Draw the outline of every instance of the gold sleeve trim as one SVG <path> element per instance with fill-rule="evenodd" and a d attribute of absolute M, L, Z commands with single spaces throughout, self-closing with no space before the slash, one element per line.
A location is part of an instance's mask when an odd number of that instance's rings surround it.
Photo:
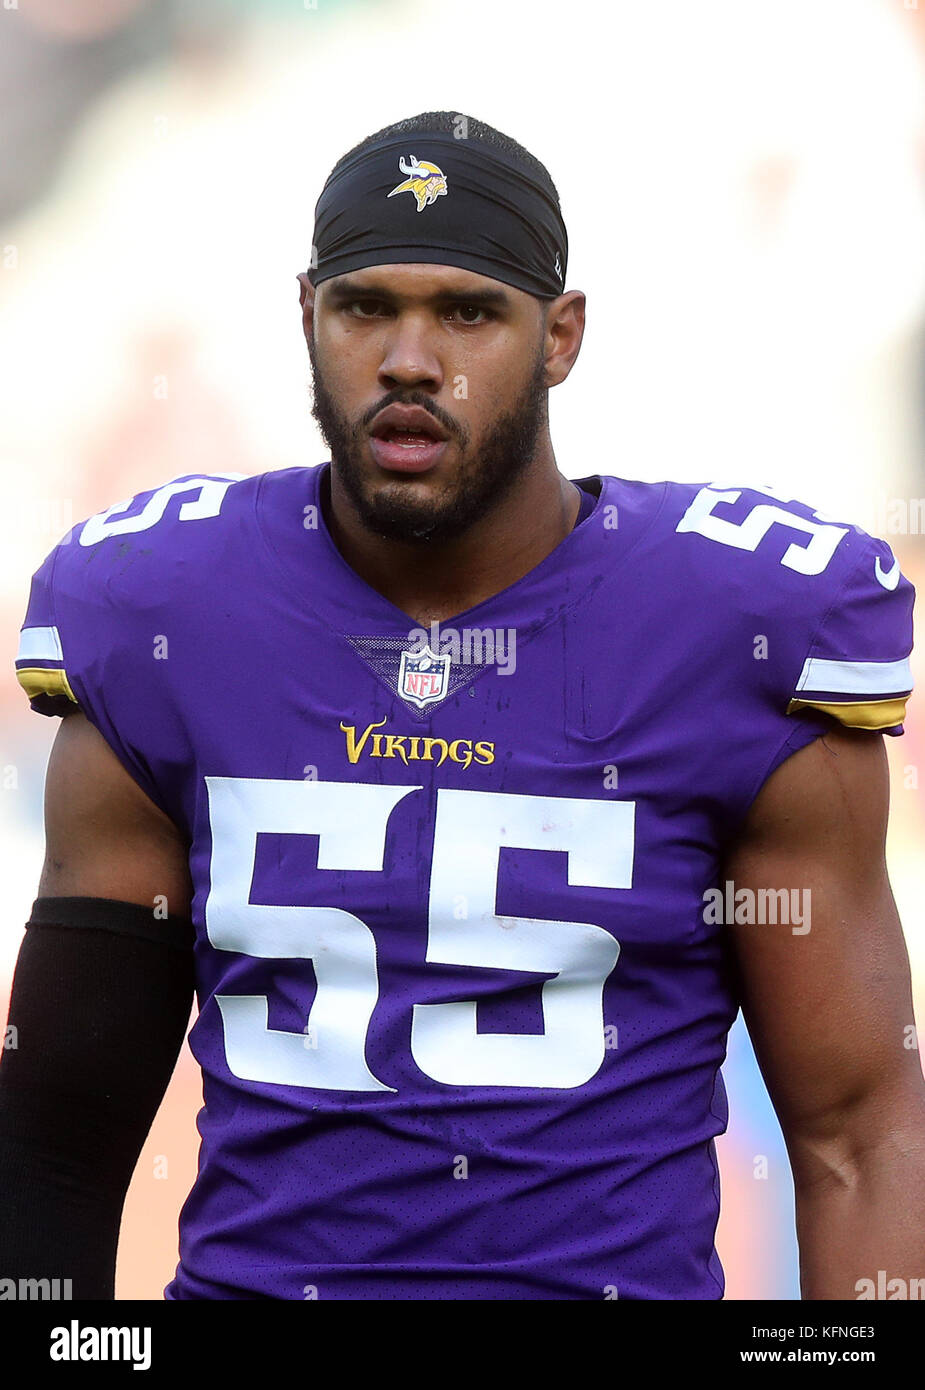
<path fill-rule="evenodd" d="M 803 708 L 818 709 L 834 717 L 846 726 L 875 730 L 891 727 L 904 722 L 908 696 L 886 700 L 859 702 L 836 703 L 799 699 L 792 699 L 787 709 L 788 714 Z"/>
<path fill-rule="evenodd" d="M 17 678 L 30 700 L 42 694 L 53 696 L 63 695 L 76 704 L 78 703 L 69 684 L 66 673 L 63 669 L 21 668 L 16 671 Z"/>

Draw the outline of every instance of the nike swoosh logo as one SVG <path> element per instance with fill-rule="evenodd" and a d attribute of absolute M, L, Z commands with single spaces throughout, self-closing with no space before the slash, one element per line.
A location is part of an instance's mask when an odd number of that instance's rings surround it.
<path fill-rule="evenodd" d="M 880 563 L 880 556 L 875 557 L 875 565 L 874 567 L 876 580 L 887 590 L 894 590 L 897 588 L 900 576 L 900 567 L 898 559 L 895 559 L 892 567 L 886 574 L 882 571 Z"/>

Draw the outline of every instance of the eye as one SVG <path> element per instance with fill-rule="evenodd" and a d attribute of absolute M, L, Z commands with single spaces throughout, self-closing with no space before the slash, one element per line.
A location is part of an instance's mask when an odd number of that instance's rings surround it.
<path fill-rule="evenodd" d="M 343 308 L 348 315 L 364 320 L 370 320 L 381 316 L 382 301 L 372 298 L 360 298 L 344 303 Z M 463 326 L 479 326 L 493 317 L 491 312 L 475 304 L 461 303 L 452 307 L 449 314 L 465 316 L 460 320 L 456 320 Z"/>
<path fill-rule="evenodd" d="M 379 306 L 380 301 L 370 298 L 365 299 L 359 299 L 349 302 L 344 306 L 348 313 L 353 313 L 359 306 L 363 306 L 375 308 Z M 355 317 L 364 318 L 376 317 L 377 314 L 355 313 Z"/>
<path fill-rule="evenodd" d="M 470 313 L 481 314 L 485 317 L 477 322 L 481 323 L 491 317 L 490 313 L 481 307 L 473 304 L 462 304 L 457 306 L 455 312 L 462 313 Z M 467 318 L 464 322 L 469 326 L 476 326 L 476 321 Z"/>

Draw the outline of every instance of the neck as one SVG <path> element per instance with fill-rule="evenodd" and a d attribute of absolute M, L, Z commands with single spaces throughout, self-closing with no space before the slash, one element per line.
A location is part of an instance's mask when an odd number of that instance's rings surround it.
<path fill-rule="evenodd" d="M 407 543 L 377 536 L 366 528 L 331 468 L 328 524 L 333 538 L 344 559 L 363 579 L 420 627 L 447 621 L 515 583 L 548 556 L 574 527 L 580 504 L 580 490 L 558 472 L 552 452 L 544 465 L 528 471 L 516 486 L 497 506 L 461 535 L 434 548 L 422 543 Z"/>

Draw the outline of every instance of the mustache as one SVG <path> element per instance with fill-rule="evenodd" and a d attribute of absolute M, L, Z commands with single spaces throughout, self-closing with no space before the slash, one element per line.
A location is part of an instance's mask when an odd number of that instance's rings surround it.
<path fill-rule="evenodd" d="M 366 413 L 361 421 L 361 428 L 366 429 L 372 421 L 381 411 L 394 404 L 421 408 L 446 430 L 451 436 L 459 437 L 461 432 L 457 423 L 443 409 L 435 408 L 431 399 L 420 393 L 414 393 L 410 396 L 390 393 Z"/>

